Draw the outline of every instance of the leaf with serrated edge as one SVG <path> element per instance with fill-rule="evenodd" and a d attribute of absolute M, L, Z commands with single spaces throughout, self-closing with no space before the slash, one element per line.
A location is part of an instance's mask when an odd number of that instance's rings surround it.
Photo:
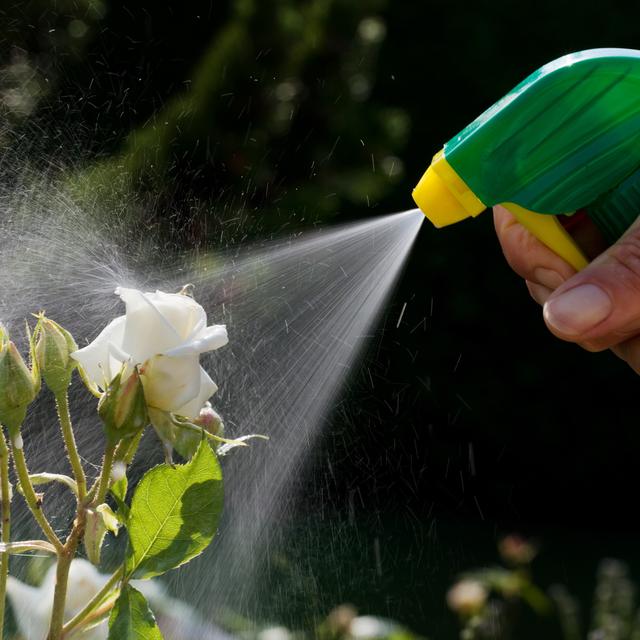
<path fill-rule="evenodd" d="M 194 456 L 187 464 L 174 466 L 162 464 L 148 471 L 137 486 L 132 500 L 128 524 L 129 542 L 126 561 L 126 572 L 128 576 L 144 579 L 160 575 L 185 563 L 201 553 L 210 543 L 217 529 L 223 501 L 222 473 L 216 457 L 207 442 L 203 440 Z"/>
<path fill-rule="evenodd" d="M 109 633 L 108 640 L 162 640 L 162 635 L 146 600 L 142 594 L 126 583 L 122 589 L 109 618 Z"/>

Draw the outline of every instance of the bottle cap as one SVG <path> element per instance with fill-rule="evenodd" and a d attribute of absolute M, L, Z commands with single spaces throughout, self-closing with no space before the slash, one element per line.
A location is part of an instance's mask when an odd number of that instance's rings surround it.
<path fill-rule="evenodd" d="M 485 205 L 481 202 L 445 159 L 443 151 L 440 151 L 433 159 L 432 163 L 415 188 L 412 194 L 415 202 L 429 220 L 438 228 L 458 222 L 470 216 L 474 217 L 486 209 Z"/>

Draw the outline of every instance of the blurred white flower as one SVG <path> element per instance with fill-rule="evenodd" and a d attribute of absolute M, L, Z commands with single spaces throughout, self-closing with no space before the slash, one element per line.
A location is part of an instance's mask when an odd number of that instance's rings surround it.
<path fill-rule="evenodd" d="M 349 628 L 349 636 L 356 640 L 381 640 L 388 637 L 401 630 L 400 626 L 392 620 L 373 616 L 358 616 L 351 621 Z"/>
<path fill-rule="evenodd" d="M 45 640 L 48 632 L 52 608 L 56 576 L 56 568 L 53 564 L 47 572 L 40 586 L 34 587 L 23 583 L 11 576 L 8 579 L 7 592 L 21 636 L 26 640 Z M 88 602 L 106 583 L 110 576 L 101 573 L 87 560 L 77 558 L 71 562 L 64 619 L 68 620 L 78 613 Z M 135 586 L 152 602 L 162 598 L 161 588 L 155 583 L 146 581 L 132 581 Z M 83 640 L 106 640 L 108 636 L 108 624 L 106 620 L 100 624 L 82 633 Z"/>
<path fill-rule="evenodd" d="M 151 408 L 191 418 L 197 418 L 205 402 L 218 388 L 199 363 L 200 354 L 222 347 L 228 342 L 226 327 L 222 325 L 207 326 L 207 317 L 203 307 L 187 295 L 160 292 L 150 293 L 121 287 L 115 291 L 126 304 L 126 313 L 112 321 L 91 344 L 70 354 L 80 363 L 90 380 L 104 389 L 125 365 L 130 366 L 139 365 L 147 405 Z"/>
<path fill-rule="evenodd" d="M 257 635 L 257 640 L 289 640 L 293 637 L 291 633 L 286 627 L 278 626 L 271 627 L 261 630 Z"/>
<path fill-rule="evenodd" d="M 362 20 L 358 26 L 358 36 L 364 41 L 371 44 L 377 44 L 384 40 L 386 33 L 386 24 L 379 17 L 370 16 Z"/>
<path fill-rule="evenodd" d="M 465 616 L 472 615 L 482 609 L 486 602 L 488 597 L 488 592 L 485 586 L 477 580 L 471 579 L 463 579 L 454 585 L 447 593 L 447 602 L 450 608 L 455 612 Z"/>

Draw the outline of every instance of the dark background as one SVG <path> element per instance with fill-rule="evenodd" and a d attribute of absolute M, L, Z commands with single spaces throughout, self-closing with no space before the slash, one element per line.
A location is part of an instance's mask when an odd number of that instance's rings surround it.
<path fill-rule="evenodd" d="M 128 191 L 153 200 L 154 208 L 136 207 L 129 216 L 146 216 L 161 232 L 190 246 L 223 232 L 225 243 L 412 208 L 411 189 L 441 145 L 539 65 L 569 52 L 596 47 L 640 47 L 640 5 L 631 2 L 479 1 L 465 3 L 329 0 L 182 1 L 32 0 L 0 8 L 0 143 L 9 148 L 23 135 L 34 161 L 70 163 L 79 198 L 88 192 Z M 437 232 L 425 223 L 369 360 L 375 384 L 356 373 L 309 481 L 311 501 L 331 503 L 337 522 L 356 512 L 371 536 L 417 552 L 439 545 L 432 562 L 434 576 L 411 577 L 412 588 L 429 583 L 425 598 L 439 599 L 458 570 L 493 559 L 493 545 L 499 534 L 513 530 L 536 536 L 549 556 L 541 571 L 581 589 L 600 555 L 616 554 L 635 564 L 633 538 L 637 534 L 638 378 L 611 354 L 590 354 L 550 337 L 522 282 L 506 267 L 494 236 L 489 213 L 475 220 Z M 435 632 L 424 611 L 402 603 L 403 570 L 416 564 L 408 553 L 397 559 L 385 546 L 390 565 L 400 567 L 389 583 L 370 578 L 371 592 L 361 592 L 359 606 L 403 618 L 421 631 Z M 347 587 L 335 590 L 335 601 L 359 598 Z M 223 222 L 240 214 L 242 223 L 228 228 Z M 371 551 L 364 545 L 361 561 L 371 563 Z M 400 328 L 395 325 L 404 302 L 407 306 Z"/>

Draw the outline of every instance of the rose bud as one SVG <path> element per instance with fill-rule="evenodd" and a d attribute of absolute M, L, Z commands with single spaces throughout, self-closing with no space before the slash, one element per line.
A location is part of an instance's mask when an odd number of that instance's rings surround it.
<path fill-rule="evenodd" d="M 509 535 L 502 539 L 499 544 L 499 552 L 505 562 L 511 565 L 519 566 L 520 565 L 527 565 L 531 563 L 537 554 L 537 546 L 533 543 L 517 535 Z"/>
<path fill-rule="evenodd" d="M 94 509 L 87 509 L 85 529 L 83 537 L 83 542 L 87 556 L 90 562 L 96 566 L 100 566 L 101 550 L 105 538 L 108 531 L 117 536 L 120 528 L 121 524 L 116 515 L 105 502 Z"/>
<path fill-rule="evenodd" d="M 0 323 L 0 423 L 5 424 L 12 434 L 19 428 L 25 417 L 28 405 L 33 401 L 39 390 L 39 383 L 36 370 L 30 371 L 16 347 L 14 343 L 10 341 L 9 336 L 4 327 Z"/>
<path fill-rule="evenodd" d="M 357 616 L 357 610 L 351 604 L 344 604 L 338 606 L 331 611 L 327 617 L 323 626 L 329 633 L 331 637 L 338 638 L 343 637 L 349 633 L 350 626 Z"/>
<path fill-rule="evenodd" d="M 114 441 L 133 436 L 140 432 L 149 422 L 148 410 L 143 387 L 137 367 L 128 373 L 126 365 L 108 385 L 98 405 L 98 412 L 104 423 L 108 437 Z"/>
<path fill-rule="evenodd" d="M 484 606 L 488 597 L 488 592 L 485 586 L 481 582 L 469 578 L 458 581 L 448 592 L 446 597 L 447 603 L 451 610 L 465 617 L 471 616 L 479 612 Z"/>
<path fill-rule="evenodd" d="M 192 427 L 198 427 L 212 435 L 220 438 L 224 438 L 224 425 L 220 416 L 211 406 L 210 402 L 206 401 L 196 419 L 190 419 L 183 416 L 171 414 L 165 414 L 164 420 L 158 420 L 158 411 L 151 409 L 152 422 L 168 451 L 175 449 L 184 459 L 190 459 L 196 451 L 204 433 Z"/>
<path fill-rule="evenodd" d="M 224 425 L 221 416 L 212 408 L 211 404 L 208 400 L 201 410 L 198 417 L 194 420 L 194 424 L 200 426 L 213 435 L 224 437 Z"/>
<path fill-rule="evenodd" d="M 42 378 L 54 394 L 63 393 L 70 383 L 72 373 L 77 365 L 76 361 L 69 356 L 79 348 L 71 334 L 58 324 L 41 314 L 34 334 L 35 342 L 35 356 Z"/>

